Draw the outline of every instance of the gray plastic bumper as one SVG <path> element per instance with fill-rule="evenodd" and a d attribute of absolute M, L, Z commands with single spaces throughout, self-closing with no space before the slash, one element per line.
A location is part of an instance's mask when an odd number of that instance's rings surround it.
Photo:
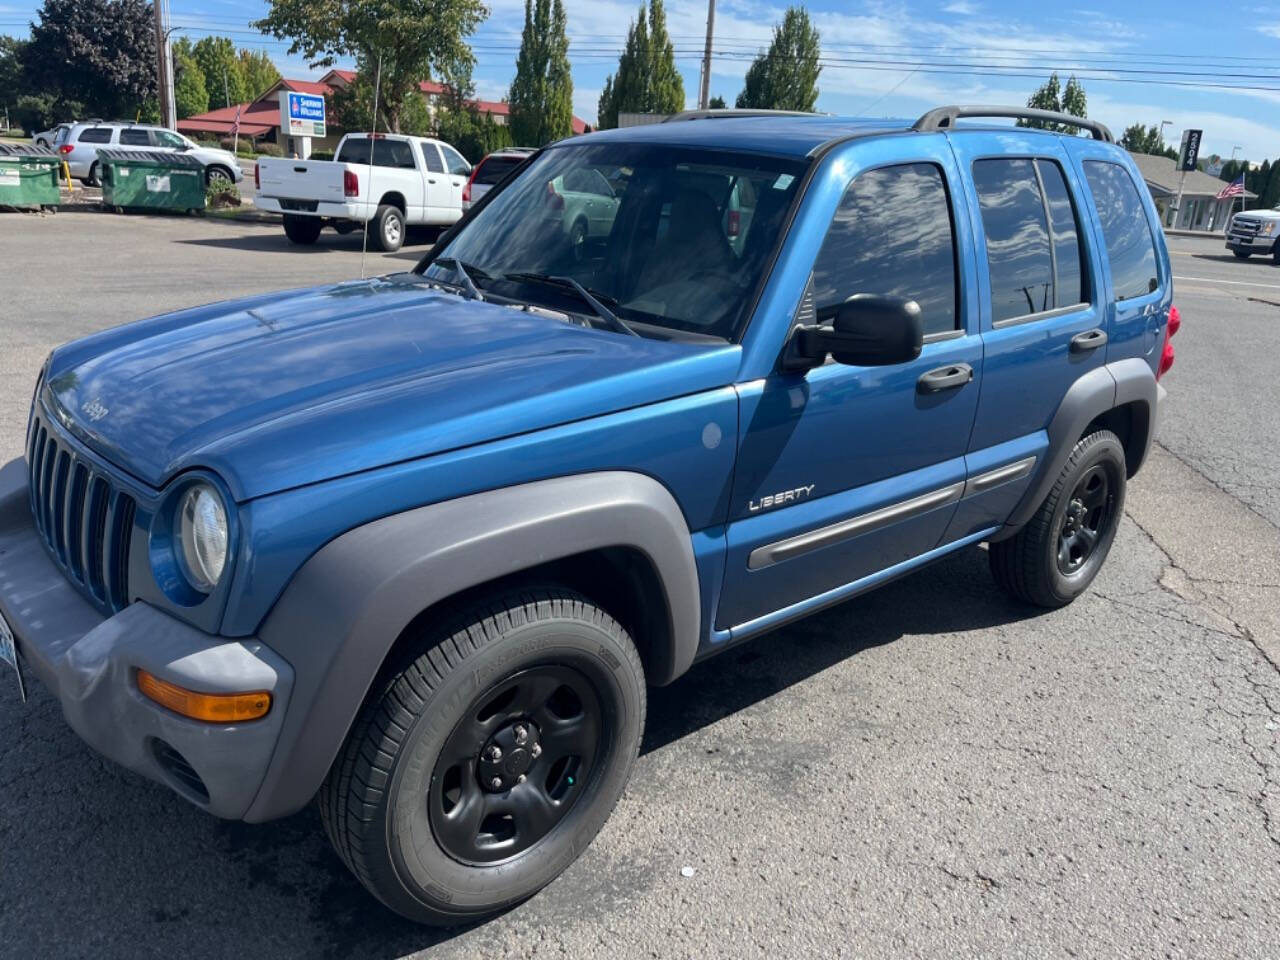
<path fill-rule="evenodd" d="M 30 516 L 25 462 L 17 459 L 0 469 L 0 612 L 14 632 L 25 677 L 34 674 L 58 698 L 69 725 L 90 745 L 107 757 L 169 787 L 211 813 L 224 818 L 241 818 L 256 796 L 278 739 L 293 683 L 292 667 L 256 638 L 229 641 L 206 634 L 140 601 L 107 619 L 86 601 L 49 558 Z M 140 668 L 186 688 L 213 694 L 267 690 L 274 697 L 270 712 L 260 720 L 238 724 L 216 725 L 190 720 L 155 704 L 137 691 L 136 671 Z M 0 675 L 0 696 L 18 695 L 11 678 Z"/>

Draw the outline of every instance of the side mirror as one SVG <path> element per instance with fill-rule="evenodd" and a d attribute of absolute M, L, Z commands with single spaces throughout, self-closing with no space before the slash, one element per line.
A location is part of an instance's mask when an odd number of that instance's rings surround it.
<path fill-rule="evenodd" d="M 911 361 L 919 357 L 923 344 L 923 318 L 918 302 L 904 298 L 871 294 L 857 294 L 839 306 L 830 325 L 799 326 L 794 332 L 786 351 L 786 366 L 791 369 L 803 369 L 822 364 L 829 353 L 838 363 L 865 366 L 891 365 Z"/>

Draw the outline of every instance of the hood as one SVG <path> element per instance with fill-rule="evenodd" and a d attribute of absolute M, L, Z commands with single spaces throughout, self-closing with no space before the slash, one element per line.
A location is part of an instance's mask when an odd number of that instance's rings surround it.
<path fill-rule="evenodd" d="M 160 487 L 176 473 L 198 466 L 218 472 L 238 500 L 729 384 L 738 373 L 739 347 L 666 342 L 589 329 L 503 306 L 467 300 L 401 278 L 379 278 L 198 308 L 107 331 L 54 351 L 46 376 L 45 401 L 98 453 L 152 487 Z"/>

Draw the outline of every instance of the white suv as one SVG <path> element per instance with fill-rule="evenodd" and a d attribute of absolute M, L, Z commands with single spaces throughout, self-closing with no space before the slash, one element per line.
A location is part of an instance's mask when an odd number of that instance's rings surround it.
<path fill-rule="evenodd" d="M 72 176 L 91 186 L 99 185 L 101 172 L 97 155 L 99 148 L 119 148 L 152 152 L 173 151 L 188 153 L 204 164 L 206 182 L 222 179 L 238 183 L 244 177 L 233 153 L 225 150 L 200 146 L 179 133 L 157 126 L 124 122 L 91 121 L 74 124 L 60 134 L 56 142 L 56 151 L 68 164 Z"/>

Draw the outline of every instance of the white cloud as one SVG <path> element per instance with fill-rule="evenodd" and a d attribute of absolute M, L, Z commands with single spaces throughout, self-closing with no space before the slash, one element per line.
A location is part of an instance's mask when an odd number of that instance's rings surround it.
<path fill-rule="evenodd" d="M 952 2 L 945 4 L 941 9 L 945 13 L 962 16 L 970 16 L 975 15 L 978 11 L 977 5 L 967 0 L 952 0 Z"/>

